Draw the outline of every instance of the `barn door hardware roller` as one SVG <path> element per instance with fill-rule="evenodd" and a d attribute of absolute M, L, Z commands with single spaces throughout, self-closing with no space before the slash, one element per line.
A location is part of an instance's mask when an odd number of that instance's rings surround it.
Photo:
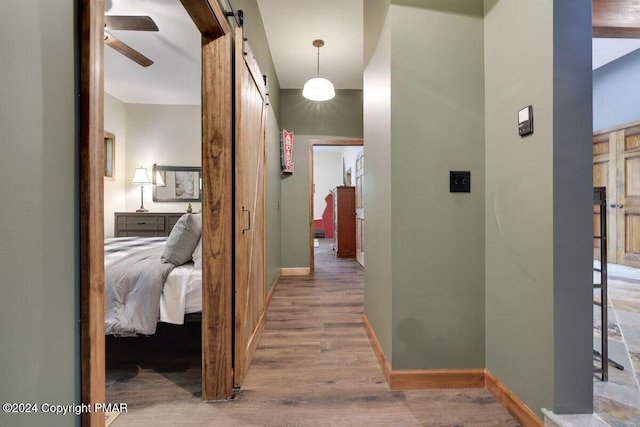
<path fill-rule="evenodd" d="M 232 10 L 227 12 L 224 14 L 228 17 L 233 17 L 238 27 L 243 27 L 244 20 L 243 11 L 241 10 L 236 10 L 233 5 L 231 0 L 227 0 L 230 8 Z"/>

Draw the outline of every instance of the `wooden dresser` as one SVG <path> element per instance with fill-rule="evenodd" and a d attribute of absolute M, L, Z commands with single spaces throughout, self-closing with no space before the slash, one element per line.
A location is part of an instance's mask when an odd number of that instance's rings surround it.
<path fill-rule="evenodd" d="M 150 212 L 141 213 L 135 212 L 116 212 L 114 224 L 114 237 L 157 237 L 168 236 L 176 223 L 183 213 L 179 212 L 166 213 Z"/>
<path fill-rule="evenodd" d="M 355 216 L 356 212 L 355 203 L 355 187 L 341 186 L 333 189 L 334 213 L 333 217 L 334 221 L 334 243 L 333 247 L 336 252 L 336 257 L 347 258 L 355 258 L 356 254 L 356 225 Z"/>

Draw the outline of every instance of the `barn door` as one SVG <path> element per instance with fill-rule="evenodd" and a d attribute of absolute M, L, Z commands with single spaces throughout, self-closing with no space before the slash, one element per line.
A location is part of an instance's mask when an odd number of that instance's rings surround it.
<path fill-rule="evenodd" d="M 617 163 L 617 197 L 616 202 L 617 222 L 617 263 L 634 267 L 640 267 L 640 125 L 624 129 L 623 134 L 618 136 Z M 615 258 L 610 257 L 611 261 Z"/>
<path fill-rule="evenodd" d="M 363 198 L 364 186 L 364 149 L 358 155 L 356 161 L 356 170 L 355 174 L 356 190 L 356 260 L 364 267 L 364 202 Z"/>
<path fill-rule="evenodd" d="M 607 215 L 607 220 L 608 258 L 609 262 L 616 262 L 616 224 L 617 214 L 615 202 L 616 202 L 616 172 L 617 168 L 616 155 L 616 140 L 617 136 L 616 132 L 612 132 L 594 136 L 593 143 L 593 187 L 606 187 L 607 205 L 606 209 Z M 593 235 L 596 236 L 600 234 L 600 210 L 599 206 L 594 206 L 593 217 Z M 600 239 L 594 239 L 594 259 L 600 259 Z"/>
<path fill-rule="evenodd" d="M 244 379 L 265 324 L 266 271 L 265 266 L 266 244 L 265 221 L 265 149 L 266 93 L 264 81 L 254 57 L 248 45 L 243 39 L 242 28 L 236 29 L 235 53 L 235 199 L 235 285 L 234 300 L 235 314 L 234 337 L 234 386 L 240 387 Z"/>

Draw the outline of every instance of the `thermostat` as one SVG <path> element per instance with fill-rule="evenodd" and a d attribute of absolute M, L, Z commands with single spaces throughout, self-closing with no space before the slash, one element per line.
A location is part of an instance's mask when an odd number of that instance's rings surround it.
<path fill-rule="evenodd" d="M 518 111 L 518 125 L 519 135 L 522 137 L 527 135 L 533 133 L 533 109 L 531 105 Z"/>

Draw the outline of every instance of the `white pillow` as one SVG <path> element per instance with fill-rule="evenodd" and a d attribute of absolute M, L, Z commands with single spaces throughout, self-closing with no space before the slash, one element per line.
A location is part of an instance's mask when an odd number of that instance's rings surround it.
<path fill-rule="evenodd" d="M 197 245 L 192 255 L 192 259 L 194 263 L 198 260 L 202 258 L 202 236 L 199 240 Z"/>

